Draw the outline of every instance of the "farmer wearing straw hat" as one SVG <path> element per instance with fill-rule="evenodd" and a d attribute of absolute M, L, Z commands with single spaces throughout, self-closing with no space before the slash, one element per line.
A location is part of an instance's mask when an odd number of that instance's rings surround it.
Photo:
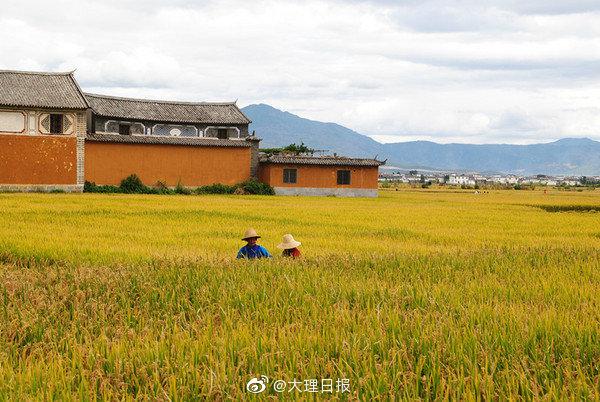
<path fill-rule="evenodd" d="M 298 258 L 302 255 L 297 247 L 301 245 L 301 243 L 295 240 L 291 234 L 285 234 L 283 237 L 283 241 L 277 247 L 283 250 L 282 256 L 287 257 Z"/>
<path fill-rule="evenodd" d="M 240 249 L 237 255 L 237 259 L 251 259 L 270 258 L 272 257 L 266 248 L 257 244 L 257 240 L 261 237 L 257 233 L 253 228 L 249 228 L 244 234 L 242 239 L 248 243 Z"/>

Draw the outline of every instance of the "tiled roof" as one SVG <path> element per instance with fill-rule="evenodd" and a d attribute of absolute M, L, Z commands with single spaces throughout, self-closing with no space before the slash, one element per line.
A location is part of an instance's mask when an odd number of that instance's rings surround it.
<path fill-rule="evenodd" d="M 46 73 L 0 70 L 0 105 L 7 106 L 60 109 L 87 109 L 87 103 L 80 89 L 73 76 L 72 72 L 64 73 Z"/>
<path fill-rule="evenodd" d="M 235 103 L 201 103 L 179 102 L 125 98 L 90 94 L 84 94 L 94 113 L 98 115 L 107 117 L 177 123 L 206 124 L 247 124 L 251 122 L 238 107 Z"/>
<path fill-rule="evenodd" d="M 331 156 L 325 156 L 321 157 L 309 156 L 281 155 L 276 155 L 268 156 L 263 153 L 260 157 L 260 163 L 289 164 L 318 165 L 339 166 L 369 166 L 376 167 L 385 164 L 385 161 L 379 161 L 375 159 L 365 159 Z"/>
<path fill-rule="evenodd" d="M 247 139 L 223 139 L 196 137 L 179 137 L 159 136 L 137 135 L 125 135 L 101 133 L 88 133 L 86 136 L 86 141 L 121 143 L 134 144 L 156 144 L 175 145 L 198 146 L 229 147 L 251 147 L 253 141 L 259 141 L 254 136 Z"/>

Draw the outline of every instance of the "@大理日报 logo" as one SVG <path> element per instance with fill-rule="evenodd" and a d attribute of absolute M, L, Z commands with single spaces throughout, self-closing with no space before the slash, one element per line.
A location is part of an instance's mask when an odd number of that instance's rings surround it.
<path fill-rule="evenodd" d="M 256 394 L 261 393 L 266 390 L 266 384 L 267 384 L 269 380 L 267 376 L 261 374 L 260 378 L 256 378 L 256 377 L 249 380 L 246 386 L 246 389 L 248 392 Z"/>

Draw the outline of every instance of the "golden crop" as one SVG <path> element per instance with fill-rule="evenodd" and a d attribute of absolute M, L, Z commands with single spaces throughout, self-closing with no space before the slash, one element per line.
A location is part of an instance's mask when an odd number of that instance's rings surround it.
<path fill-rule="evenodd" d="M 110 399 L 190 400 L 251 398 L 245 389 L 248 379 L 262 375 L 281 380 L 350 379 L 351 393 L 317 394 L 317 397 L 347 399 L 600 399 L 600 205 L 597 192 L 500 191 L 488 193 L 401 190 L 380 192 L 379 199 L 235 196 L 169 196 L 0 194 L 0 399 Z M 270 261 L 235 261 L 242 231 L 251 226 L 258 230 L 266 247 L 277 257 Z M 303 242 L 304 259 L 292 262 L 279 257 L 275 246 L 286 232 Z M 261 397 L 309 398 L 315 395 L 295 392 L 279 395 L 269 386 Z"/>

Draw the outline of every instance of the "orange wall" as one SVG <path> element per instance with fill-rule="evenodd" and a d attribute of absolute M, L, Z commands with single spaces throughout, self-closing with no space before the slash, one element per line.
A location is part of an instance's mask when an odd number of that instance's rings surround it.
<path fill-rule="evenodd" d="M 153 144 L 133 144 L 111 143 L 85 141 L 85 180 L 101 185 L 118 185 L 126 176 L 136 173 L 146 185 L 155 185 L 160 181 L 169 186 L 175 186 L 179 183 L 189 187 L 218 183 L 227 184 L 233 184 L 250 179 L 250 168 L 251 148 L 241 147 L 208 147 Z"/>
<path fill-rule="evenodd" d="M 76 184 L 77 178 L 76 137 L 72 136 L 42 135 L 18 135 L 0 134 L 0 184 L 29 185 Z"/>
<path fill-rule="evenodd" d="M 378 167 L 371 167 L 351 166 L 347 167 L 337 166 L 297 165 L 290 165 L 266 163 L 261 163 L 259 169 L 259 179 L 273 187 L 297 187 L 320 188 L 356 188 L 377 189 L 378 185 Z M 337 170 L 351 170 L 351 185 L 337 185 Z M 283 183 L 283 169 L 297 169 L 297 183 L 293 184 Z"/>

